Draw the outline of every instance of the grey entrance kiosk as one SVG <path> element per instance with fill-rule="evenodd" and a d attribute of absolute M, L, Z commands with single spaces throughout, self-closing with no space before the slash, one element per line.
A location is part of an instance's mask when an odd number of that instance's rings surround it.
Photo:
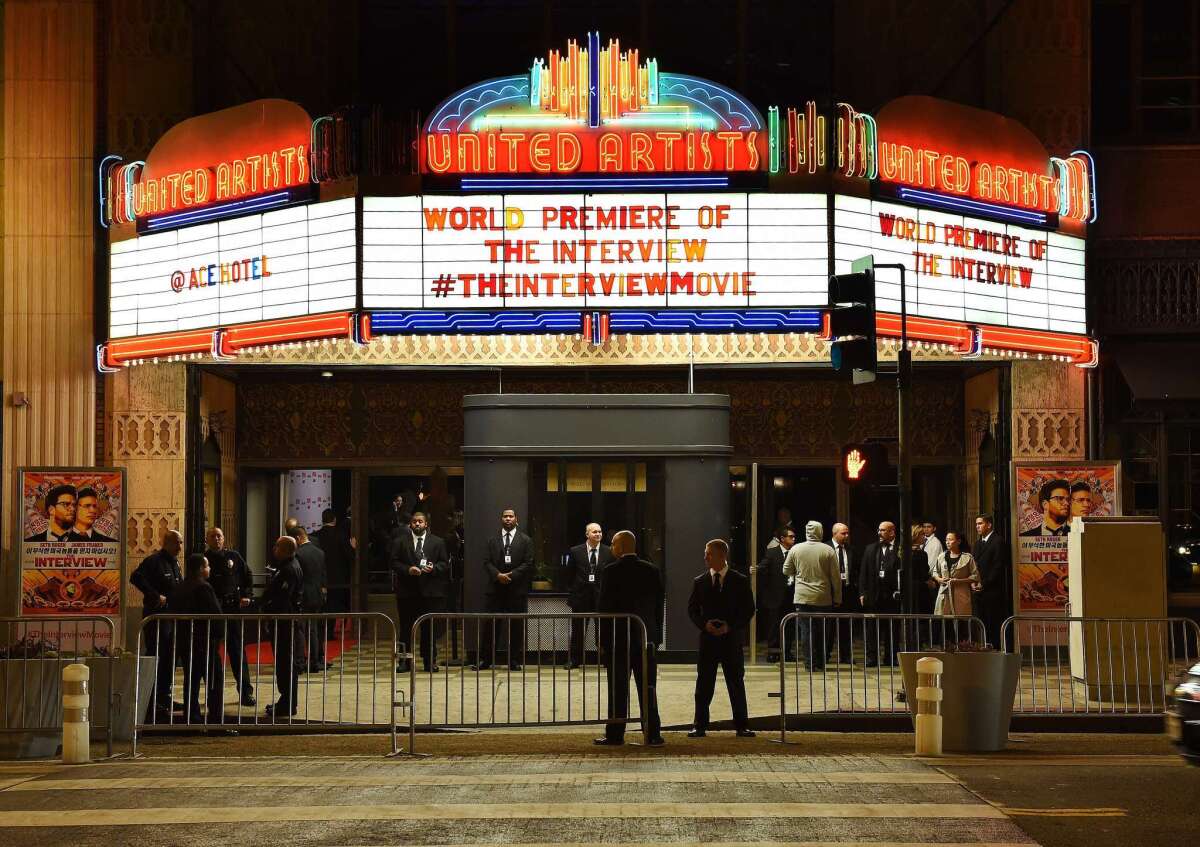
<path fill-rule="evenodd" d="M 665 659 L 682 658 L 696 649 L 696 632 L 686 613 L 692 579 L 703 570 L 703 544 L 712 537 L 728 537 L 730 520 L 729 439 L 730 397 L 711 394 L 651 395 L 545 395 L 493 394 L 464 396 L 465 527 L 466 533 L 465 602 L 467 611 L 483 610 L 484 578 L 482 563 L 487 536 L 499 530 L 499 513 L 506 507 L 514 508 L 522 518 L 528 515 L 530 463 L 563 457 L 593 460 L 614 456 L 663 461 L 665 478 L 665 562 L 655 562 L 663 569 L 667 594 Z"/>

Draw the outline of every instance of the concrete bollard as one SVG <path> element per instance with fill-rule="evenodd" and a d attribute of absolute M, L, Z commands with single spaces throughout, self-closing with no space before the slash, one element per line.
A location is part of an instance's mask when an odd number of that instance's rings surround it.
<path fill-rule="evenodd" d="M 63 729 L 62 758 L 64 764 L 78 764 L 90 762 L 90 724 L 89 715 L 90 697 L 88 687 L 90 671 L 87 665 L 80 663 L 64 666 L 62 678 Z"/>
<path fill-rule="evenodd" d="M 942 755 L 942 719 L 940 708 L 943 697 L 940 678 L 943 671 L 943 661 L 933 657 L 926 656 L 919 659 L 916 664 L 918 684 L 916 691 L 915 742 L 915 751 L 917 755 L 938 756 Z"/>

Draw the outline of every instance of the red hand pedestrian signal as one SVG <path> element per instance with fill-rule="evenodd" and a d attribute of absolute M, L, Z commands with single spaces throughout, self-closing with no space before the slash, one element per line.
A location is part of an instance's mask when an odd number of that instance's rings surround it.
<path fill-rule="evenodd" d="M 847 477 L 850 480 L 860 480 L 861 474 L 867 463 L 863 457 L 861 451 L 856 448 L 847 453 L 845 464 Z"/>

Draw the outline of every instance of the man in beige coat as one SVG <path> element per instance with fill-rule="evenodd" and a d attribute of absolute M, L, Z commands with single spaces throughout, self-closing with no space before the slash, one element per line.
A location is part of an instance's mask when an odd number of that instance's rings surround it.
<path fill-rule="evenodd" d="M 806 541 L 793 545 L 784 562 L 784 572 L 794 584 L 793 600 L 796 612 L 821 616 L 833 612 L 842 602 L 842 587 L 837 558 L 832 548 L 824 543 L 822 525 L 815 521 L 809 521 L 805 528 Z M 822 670 L 828 657 L 829 647 L 826 635 L 828 621 L 822 617 L 801 619 L 799 629 L 800 654 L 808 670 Z"/>

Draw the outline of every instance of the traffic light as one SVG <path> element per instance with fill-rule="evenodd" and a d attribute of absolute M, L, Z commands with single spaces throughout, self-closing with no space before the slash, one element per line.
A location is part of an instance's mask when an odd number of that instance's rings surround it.
<path fill-rule="evenodd" d="M 856 486 L 889 482 L 887 449 L 884 443 L 856 443 L 843 446 L 841 457 L 841 467 L 843 480 L 847 485 Z"/>
<path fill-rule="evenodd" d="M 875 307 L 875 280 L 871 261 L 861 260 L 856 262 L 854 273 L 830 276 L 828 284 L 829 330 L 831 338 L 831 360 L 834 370 L 840 372 L 851 371 L 854 385 L 875 381 L 877 365 Z"/>

